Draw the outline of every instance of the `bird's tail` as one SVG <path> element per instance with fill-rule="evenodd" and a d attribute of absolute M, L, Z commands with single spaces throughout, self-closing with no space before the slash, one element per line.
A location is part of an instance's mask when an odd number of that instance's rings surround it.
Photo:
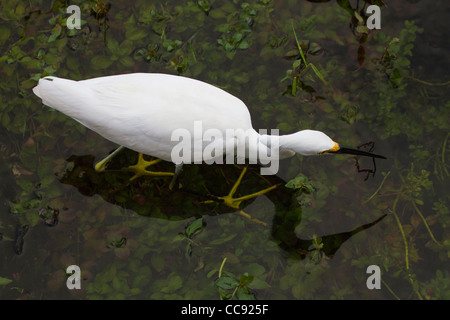
<path fill-rule="evenodd" d="M 39 84 L 32 89 L 34 94 L 40 98 L 42 99 L 41 95 L 40 95 L 39 91 L 40 87 L 39 89 Z"/>
<path fill-rule="evenodd" d="M 37 96 L 42 99 L 42 103 L 78 120 L 83 120 L 82 114 L 88 113 L 88 110 L 83 110 L 88 107 L 85 102 L 90 100 L 91 92 L 89 88 L 77 81 L 60 78 L 51 76 L 47 76 L 39 80 L 39 82 L 37 86 L 33 88 L 33 93 Z"/>
<path fill-rule="evenodd" d="M 43 104 L 54 108 L 59 110 L 61 105 L 64 105 L 68 103 L 70 99 L 67 98 L 75 96 L 77 88 L 76 81 L 70 80 L 49 76 L 40 79 L 38 85 L 32 89 L 35 95 L 42 99 Z"/>

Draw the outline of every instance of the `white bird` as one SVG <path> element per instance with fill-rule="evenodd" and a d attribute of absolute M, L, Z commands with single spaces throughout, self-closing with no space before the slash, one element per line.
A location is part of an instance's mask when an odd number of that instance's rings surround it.
<path fill-rule="evenodd" d="M 249 110 L 241 100 L 221 89 L 207 83 L 185 77 L 163 74 L 135 73 L 95 78 L 81 81 L 76 81 L 50 76 L 42 78 L 33 90 L 34 94 L 41 98 L 43 103 L 69 116 L 109 140 L 123 147 L 167 161 L 172 161 L 172 150 L 180 142 L 171 140 L 173 132 L 181 127 L 191 134 L 193 146 L 197 141 L 204 147 L 212 142 L 202 140 L 203 136 L 194 136 L 194 122 L 201 121 L 203 131 L 213 129 L 223 134 L 224 140 L 219 142 L 223 152 L 220 156 L 225 155 L 229 147 L 236 149 L 244 144 L 247 156 L 256 148 L 269 148 L 268 141 L 278 142 L 280 158 L 290 157 L 296 153 L 307 156 L 329 153 L 346 153 L 381 158 L 385 157 L 358 150 L 342 147 L 322 132 L 313 130 L 303 130 L 293 134 L 277 136 L 263 136 L 253 129 Z M 138 165 L 134 167 L 138 175 L 156 173 L 144 170 L 153 162 L 145 162 L 140 154 Z M 236 136 L 226 136 L 226 130 L 240 130 L 248 132 L 255 140 L 246 140 Z M 108 160 L 122 148 L 120 148 L 106 159 L 96 165 L 96 170 L 102 170 Z M 177 163 L 176 176 L 183 164 Z"/>

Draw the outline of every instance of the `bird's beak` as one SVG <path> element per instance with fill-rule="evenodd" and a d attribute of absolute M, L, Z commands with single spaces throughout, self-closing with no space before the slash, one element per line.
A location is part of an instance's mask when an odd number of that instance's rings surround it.
<path fill-rule="evenodd" d="M 383 156 L 368 152 L 356 149 L 346 147 L 342 147 L 337 143 L 335 143 L 335 146 L 329 150 L 324 153 L 348 154 L 361 156 L 365 156 L 374 158 L 387 159 L 385 156 Z"/>

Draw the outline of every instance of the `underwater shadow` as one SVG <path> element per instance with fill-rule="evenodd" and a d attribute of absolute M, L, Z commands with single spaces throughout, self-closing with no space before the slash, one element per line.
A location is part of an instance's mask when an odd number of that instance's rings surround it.
<path fill-rule="evenodd" d="M 181 189 L 169 190 L 170 177 L 141 177 L 130 182 L 133 173 L 120 169 L 134 162 L 137 157 L 135 152 L 127 150 L 123 154 L 115 158 L 106 171 L 98 173 L 94 170 L 94 156 L 90 155 L 77 156 L 73 155 L 67 159 L 67 168 L 58 177 L 61 183 L 74 186 L 82 194 L 88 196 L 100 195 L 105 201 L 134 211 L 140 215 L 168 220 L 179 219 L 199 218 L 206 215 L 217 215 L 237 211 L 218 202 L 206 204 L 204 200 L 210 200 L 212 195 L 221 196 L 227 194 L 242 170 L 242 166 L 228 165 L 185 165 L 180 181 L 183 185 Z M 325 235 L 311 239 L 300 239 L 295 232 L 296 227 L 301 223 L 302 215 L 302 209 L 297 200 L 298 193 L 291 189 L 284 187 L 286 182 L 275 175 L 271 176 L 259 176 L 259 168 L 250 166 L 235 194 L 244 195 L 264 189 L 270 186 L 279 185 L 264 195 L 274 204 L 275 214 L 272 220 L 271 237 L 284 251 L 299 258 L 304 258 L 313 251 L 317 251 L 317 239 L 321 240 L 320 253 L 328 257 L 332 258 L 344 242 L 362 231 L 374 226 L 382 220 L 386 215 L 382 216 L 371 222 L 357 227 L 347 232 Z M 161 162 L 156 165 L 158 171 L 173 171 L 174 164 L 166 162 Z M 240 208 L 246 208 L 255 198 L 242 202 Z"/>

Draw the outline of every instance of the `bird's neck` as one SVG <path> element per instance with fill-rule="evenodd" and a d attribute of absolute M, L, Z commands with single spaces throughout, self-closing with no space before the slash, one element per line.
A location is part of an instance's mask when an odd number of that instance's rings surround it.
<path fill-rule="evenodd" d="M 279 159 L 283 159 L 288 158 L 294 156 L 296 152 L 294 143 L 295 139 L 295 133 L 293 134 L 277 136 L 279 135 L 268 135 L 264 134 L 260 135 L 260 142 L 267 146 L 269 148 L 274 147 L 278 147 Z"/>

